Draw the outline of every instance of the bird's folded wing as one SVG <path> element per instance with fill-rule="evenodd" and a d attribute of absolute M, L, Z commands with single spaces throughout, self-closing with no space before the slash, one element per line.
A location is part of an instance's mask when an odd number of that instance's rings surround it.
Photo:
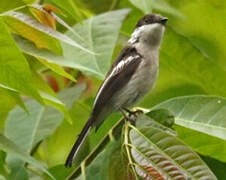
<path fill-rule="evenodd" d="M 142 60 L 141 54 L 140 56 L 134 49 L 135 48 L 128 48 L 127 46 L 127 50 L 124 49 L 116 61 L 114 65 L 113 63 L 112 69 L 109 72 L 107 77 L 99 90 L 94 103 L 94 107 L 93 111 L 98 114 L 105 105 L 109 102 L 110 98 L 114 96 L 114 94 L 123 88 L 129 81 L 137 69 Z"/>

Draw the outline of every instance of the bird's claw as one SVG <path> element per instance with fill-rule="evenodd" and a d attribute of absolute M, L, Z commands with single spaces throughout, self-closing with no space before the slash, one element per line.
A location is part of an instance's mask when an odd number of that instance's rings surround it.
<path fill-rule="evenodd" d="M 128 110 L 130 109 L 123 108 L 123 111 L 124 109 L 127 113 L 128 111 L 128 116 L 124 116 L 126 120 L 128 120 L 131 124 L 135 125 L 136 120 L 138 116 L 138 114 L 144 113 L 143 112 L 143 111 L 139 109 L 134 111 Z"/>

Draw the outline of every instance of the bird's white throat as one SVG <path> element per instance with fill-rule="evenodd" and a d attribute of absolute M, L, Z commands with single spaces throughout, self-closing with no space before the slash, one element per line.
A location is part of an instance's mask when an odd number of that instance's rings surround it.
<path fill-rule="evenodd" d="M 143 25 L 143 26 L 136 28 L 132 34 L 130 40 L 129 38 L 128 43 L 132 44 L 139 43 L 144 43 L 151 46 L 160 47 L 164 32 L 165 28 L 164 26 L 158 23 L 154 23 L 154 24 Z"/>

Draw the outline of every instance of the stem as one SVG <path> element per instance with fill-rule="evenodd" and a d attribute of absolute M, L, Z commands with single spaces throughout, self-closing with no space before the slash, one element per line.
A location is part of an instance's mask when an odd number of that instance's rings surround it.
<path fill-rule="evenodd" d="M 131 165 L 132 170 L 136 180 L 139 179 L 137 176 L 136 170 L 135 170 L 133 161 L 132 160 L 131 153 L 130 155 L 129 142 L 129 130 L 130 122 L 128 121 L 126 121 L 125 124 L 124 140 L 125 147 L 127 155 L 129 161 L 129 165 Z"/>
<path fill-rule="evenodd" d="M 85 162 L 84 160 L 81 164 L 81 171 L 82 179 L 85 180 L 86 180 L 85 166 Z"/>
<path fill-rule="evenodd" d="M 112 132 L 112 129 L 110 129 L 108 133 L 109 135 L 110 141 L 115 141 L 115 139 Z"/>

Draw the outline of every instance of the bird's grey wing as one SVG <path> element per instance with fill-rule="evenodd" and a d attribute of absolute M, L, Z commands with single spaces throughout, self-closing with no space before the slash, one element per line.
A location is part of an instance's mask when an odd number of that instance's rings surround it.
<path fill-rule="evenodd" d="M 142 60 L 142 59 L 141 55 L 136 52 L 137 53 L 129 53 L 123 52 L 126 54 L 120 54 L 119 57 L 121 56 L 121 59 L 117 58 L 117 64 L 113 65 L 113 67 L 110 71 L 107 77 L 99 90 L 94 103 L 93 111 L 93 115 L 96 116 L 101 112 L 110 100 L 115 94 L 117 92 L 123 88 L 129 81 L 135 72 L 139 65 Z"/>

